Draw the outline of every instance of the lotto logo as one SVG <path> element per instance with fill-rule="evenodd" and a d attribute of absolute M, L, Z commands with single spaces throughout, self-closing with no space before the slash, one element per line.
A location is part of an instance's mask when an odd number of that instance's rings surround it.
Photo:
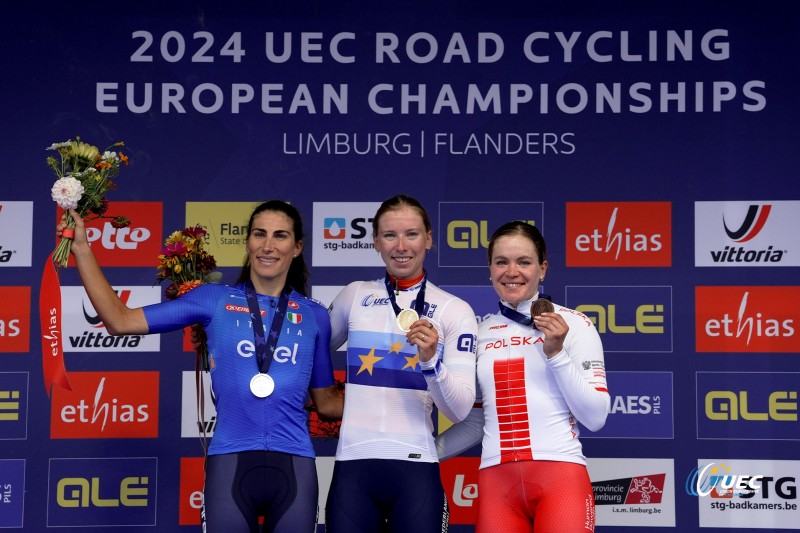
<path fill-rule="evenodd" d="M 86 223 L 87 237 L 101 266 L 129 266 L 154 267 L 154 260 L 160 252 L 162 243 L 163 202 L 118 202 L 109 204 L 107 215 L 112 217 L 123 215 L 131 220 L 130 226 L 123 228 L 115 228 L 108 218 L 98 218 Z M 61 216 L 62 210 L 58 208 L 57 217 Z M 70 264 L 74 264 L 74 259 L 70 258 Z"/>

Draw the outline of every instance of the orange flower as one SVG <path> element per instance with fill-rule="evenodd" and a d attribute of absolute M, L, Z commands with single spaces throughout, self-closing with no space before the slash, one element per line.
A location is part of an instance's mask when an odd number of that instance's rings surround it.
<path fill-rule="evenodd" d="M 201 280 L 191 280 L 183 283 L 179 286 L 178 291 L 178 296 L 182 295 L 199 286 L 203 283 Z"/>

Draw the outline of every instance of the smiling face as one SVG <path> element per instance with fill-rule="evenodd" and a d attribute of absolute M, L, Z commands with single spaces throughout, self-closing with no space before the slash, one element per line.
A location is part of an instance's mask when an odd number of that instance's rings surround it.
<path fill-rule="evenodd" d="M 250 233 L 248 237 L 246 246 L 250 265 L 250 277 L 259 294 L 275 295 L 279 294 L 286 282 L 289 269 L 293 259 L 302 251 L 302 241 L 296 241 L 293 228 L 293 222 L 290 217 L 280 211 L 263 211 L 254 216 Z"/>
<path fill-rule="evenodd" d="M 532 298 L 538 290 L 538 285 L 545 275 L 547 268 L 547 261 L 540 262 L 536 249 L 532 240 L 520 234 L 512 234 L 499 237 L 494 241 L 491 260 L 489 266 L 492 283 L 497 294 L 515 308 L 521 302 Z"/>
<path fill-rule="evenodd" d="M 404 206 L 382 213 L 377 223 L 377 229 L 373 236 L 374 245 L 384 262 L 389 273 L 399 279 L 415 279 L 423 274 L 423 264 L 426 252 L 432 247 L 432 232 L 426 228 L 423 218 L 414 208 Z"/>

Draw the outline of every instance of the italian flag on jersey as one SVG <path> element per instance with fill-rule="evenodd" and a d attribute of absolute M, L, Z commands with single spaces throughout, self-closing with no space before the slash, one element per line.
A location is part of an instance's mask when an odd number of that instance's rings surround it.
<path fill-rule="evenodd" d="M 287 312 L 286 316 L 289 321 L 295 324 L 299 324 L 302 320 L 302 315 L 298 313 L 291 312 Z"/>

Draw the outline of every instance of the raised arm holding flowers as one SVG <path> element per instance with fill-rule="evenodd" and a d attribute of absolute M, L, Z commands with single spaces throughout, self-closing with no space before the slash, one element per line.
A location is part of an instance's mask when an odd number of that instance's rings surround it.
<path fill-rule="evenodd" d="M 53 150 L 58 152 L 60 159 L 52 156 L 47 156 L 47 164 L 55 172 L 57 179 L 51 190 L 52 199 L 64 210 L 74 209 L 83 220 L 103 217 L 108 209 L 108 201 L 105 196 L 106 192 L 116 188 L 116 183 L 112 180 L 119 172 L 120 166 L 128 163 L 128 158 L 121 152 L 111 150 L 123 146 L 124 142 L 118 142 L 110 146 L 101 154 L 97 147 L 81 141 L 79 136 L 75 140 L 52 144 L 47 150 Z M 56 266 L 67 266 L 70 250 L 70 242 L 74 235 L 75 223 L 72 217 L 67 217 L 67 225 L 53 254 L 53 260 Z M 123 216 L 113 217 L 112 225 L 117 228 L 130 226 L 130 220 Z"/>

